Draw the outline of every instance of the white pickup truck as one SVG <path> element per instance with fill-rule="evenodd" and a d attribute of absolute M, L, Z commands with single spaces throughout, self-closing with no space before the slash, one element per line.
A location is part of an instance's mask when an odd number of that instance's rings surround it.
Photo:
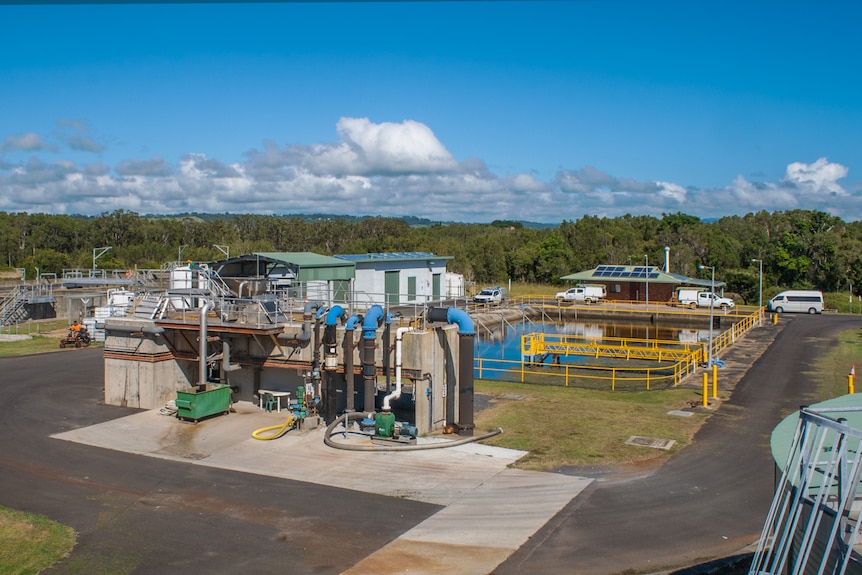
<path fill-rule="evenodd" d="M 591 304 L 599 302 L 606 298 L 606 287 L 602 285 L 588 285 L 584 286 L 578 286 L 570 289 L 564 292 L 555 293 L 555 297 L 558 302 L 574 302 Z"/>
<path fill-rule="evenodd" d="M 711 292 L 692 289 L 680 289 L 677 296 L 679 304 L 693 309 L 697 307 L 710 307 L 719 308 L 723 311 L 733 308 L 735 304 L 732 299 L 719 296 Z"/>
<path fill-rule="evenodd" d="M 497 286 L 493 287 L 487 287 L 483 289 L 477 294 L 474 296 L 473 301 L 479 304 L 492 304 L 499 305 L 507 298 L 507 289 Z"/>

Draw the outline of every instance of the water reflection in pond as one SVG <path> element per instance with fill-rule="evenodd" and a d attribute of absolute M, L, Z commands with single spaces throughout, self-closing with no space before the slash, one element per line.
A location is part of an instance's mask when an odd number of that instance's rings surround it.
<path fill-rule="evenodd" d="M 630 324 L 573 321 L 561 323 L 527 321 L 516 323 L 503 322 L 493 327 L 486 324 L 477 326 L 475 357 L 479 358 L 521 361 L 521 336 L 532 333 L 562 334 L 599 340 L 606 338 L 629 338 L 647 340 L 677 341 L 681 344 L 703 342 L 709 342 L 709 329 L 707 325 L 699 329 L 689 327 L 678 327 L 670 325 Z M 713 337 L 717 336 L 720 330 L 715 328 Z"/>

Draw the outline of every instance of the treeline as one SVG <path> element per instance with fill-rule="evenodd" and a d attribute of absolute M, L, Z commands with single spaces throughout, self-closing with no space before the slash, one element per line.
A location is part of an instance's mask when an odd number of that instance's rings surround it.
<path fill-rule="evenodd" d="M 715 266 L 717 280 L 726 281 L 728 290 L 751 302 L 757 299 L 760 263 L 751 260 L 762 260 L 764 293 L 774 292 L 779 288 L 813 288 L 834 292 L 853 290 L 862 283 L 862 223 L 844 221 L 821 211 L 761 212 L 706 221 L 681 213 L 653 217 L 627 215 L 613 219 L 588 216 L 553 227 L 541 228 L 500 221 L 489 224 L 432 223 L 413 226 L 401 219 L 373 217 L 358 220 L 324 216 L 312 221 L 300 216 L 219 215 L 170 217 L 151 217 L 121 210 L 94 217 L 0 212 L 0 248 L 6 268 L 25 268 L 29 279 L 40 273 L 61 273 L 64 268 L 93 268 L 93 254 L 98 255 L 97 266 L 104 269 L 159 268 L 167 261 L 210 261 L 223 258 L 226 251 L 233 255 L 263 251 L 309 251 L 327 255 L 351 253 L 424 251 L 454 257 L 447 267 L 478 283 L 507 282 L 561 283 L 559 277 L 603 264 L 664 265 L 666 246 L 670 248 L 670 271 L 692 277 L 710 277 L 698 265 Z"/>

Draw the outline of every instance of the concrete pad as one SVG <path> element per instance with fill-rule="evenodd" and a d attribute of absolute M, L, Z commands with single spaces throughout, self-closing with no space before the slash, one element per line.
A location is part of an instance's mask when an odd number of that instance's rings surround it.
<path fill-rule="evenodd" d="M 593 480 L 584 478 L 512 469 L 508 467 L 527 453 L 475 443 L 429 450 L 356 452 L 325 446 L 323 428 L 307 432 L 291 431 L 276 440 L 260 441 L 251 437 L 253 430 L 282 423 L 288 415 L 266 412 L 247 402 L 233 404 L 232 413 L 192 424 L 151 410 L 89 427 L 56 434 L 53 438 L 136 454 L 365 492 L 441 505 L 443 509 L 348 570 L 346 574 L 374 573 L 380 575 L 399 572 L 487 574 L 517 549 Z M 332 439 L 349 443 L 369 442 L 365 437 L 337 434 Z M 421 437 L 422 444 L 445 443 L 452 440 Z"/>

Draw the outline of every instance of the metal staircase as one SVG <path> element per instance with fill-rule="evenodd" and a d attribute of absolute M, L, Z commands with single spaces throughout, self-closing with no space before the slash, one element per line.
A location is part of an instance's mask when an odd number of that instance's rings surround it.
<path fill-rule="evenodd" d="M 53 285 L 45 283 L 37 283 L 32 285 L 23 284 L 15 286 L 12 291 L 0 298 L 0 326 L 12 324 L 30 319 L 30 304 L 54 304 Z"/>
<path fill-rule="evenodd" d="M 27 305 L 28 301 L 26 286 L 18 285 L 0 301 L 0 326 L 10 325 L 27 319 L 28 315 Z"/>
<path fill-rule="evenodd" d="M 166 311 L 168 298 L 158 294 L 144 294 L 136 299 L 133 311 L 131 315 L 136 318 L 147 319 L 162 319 Z"/>

